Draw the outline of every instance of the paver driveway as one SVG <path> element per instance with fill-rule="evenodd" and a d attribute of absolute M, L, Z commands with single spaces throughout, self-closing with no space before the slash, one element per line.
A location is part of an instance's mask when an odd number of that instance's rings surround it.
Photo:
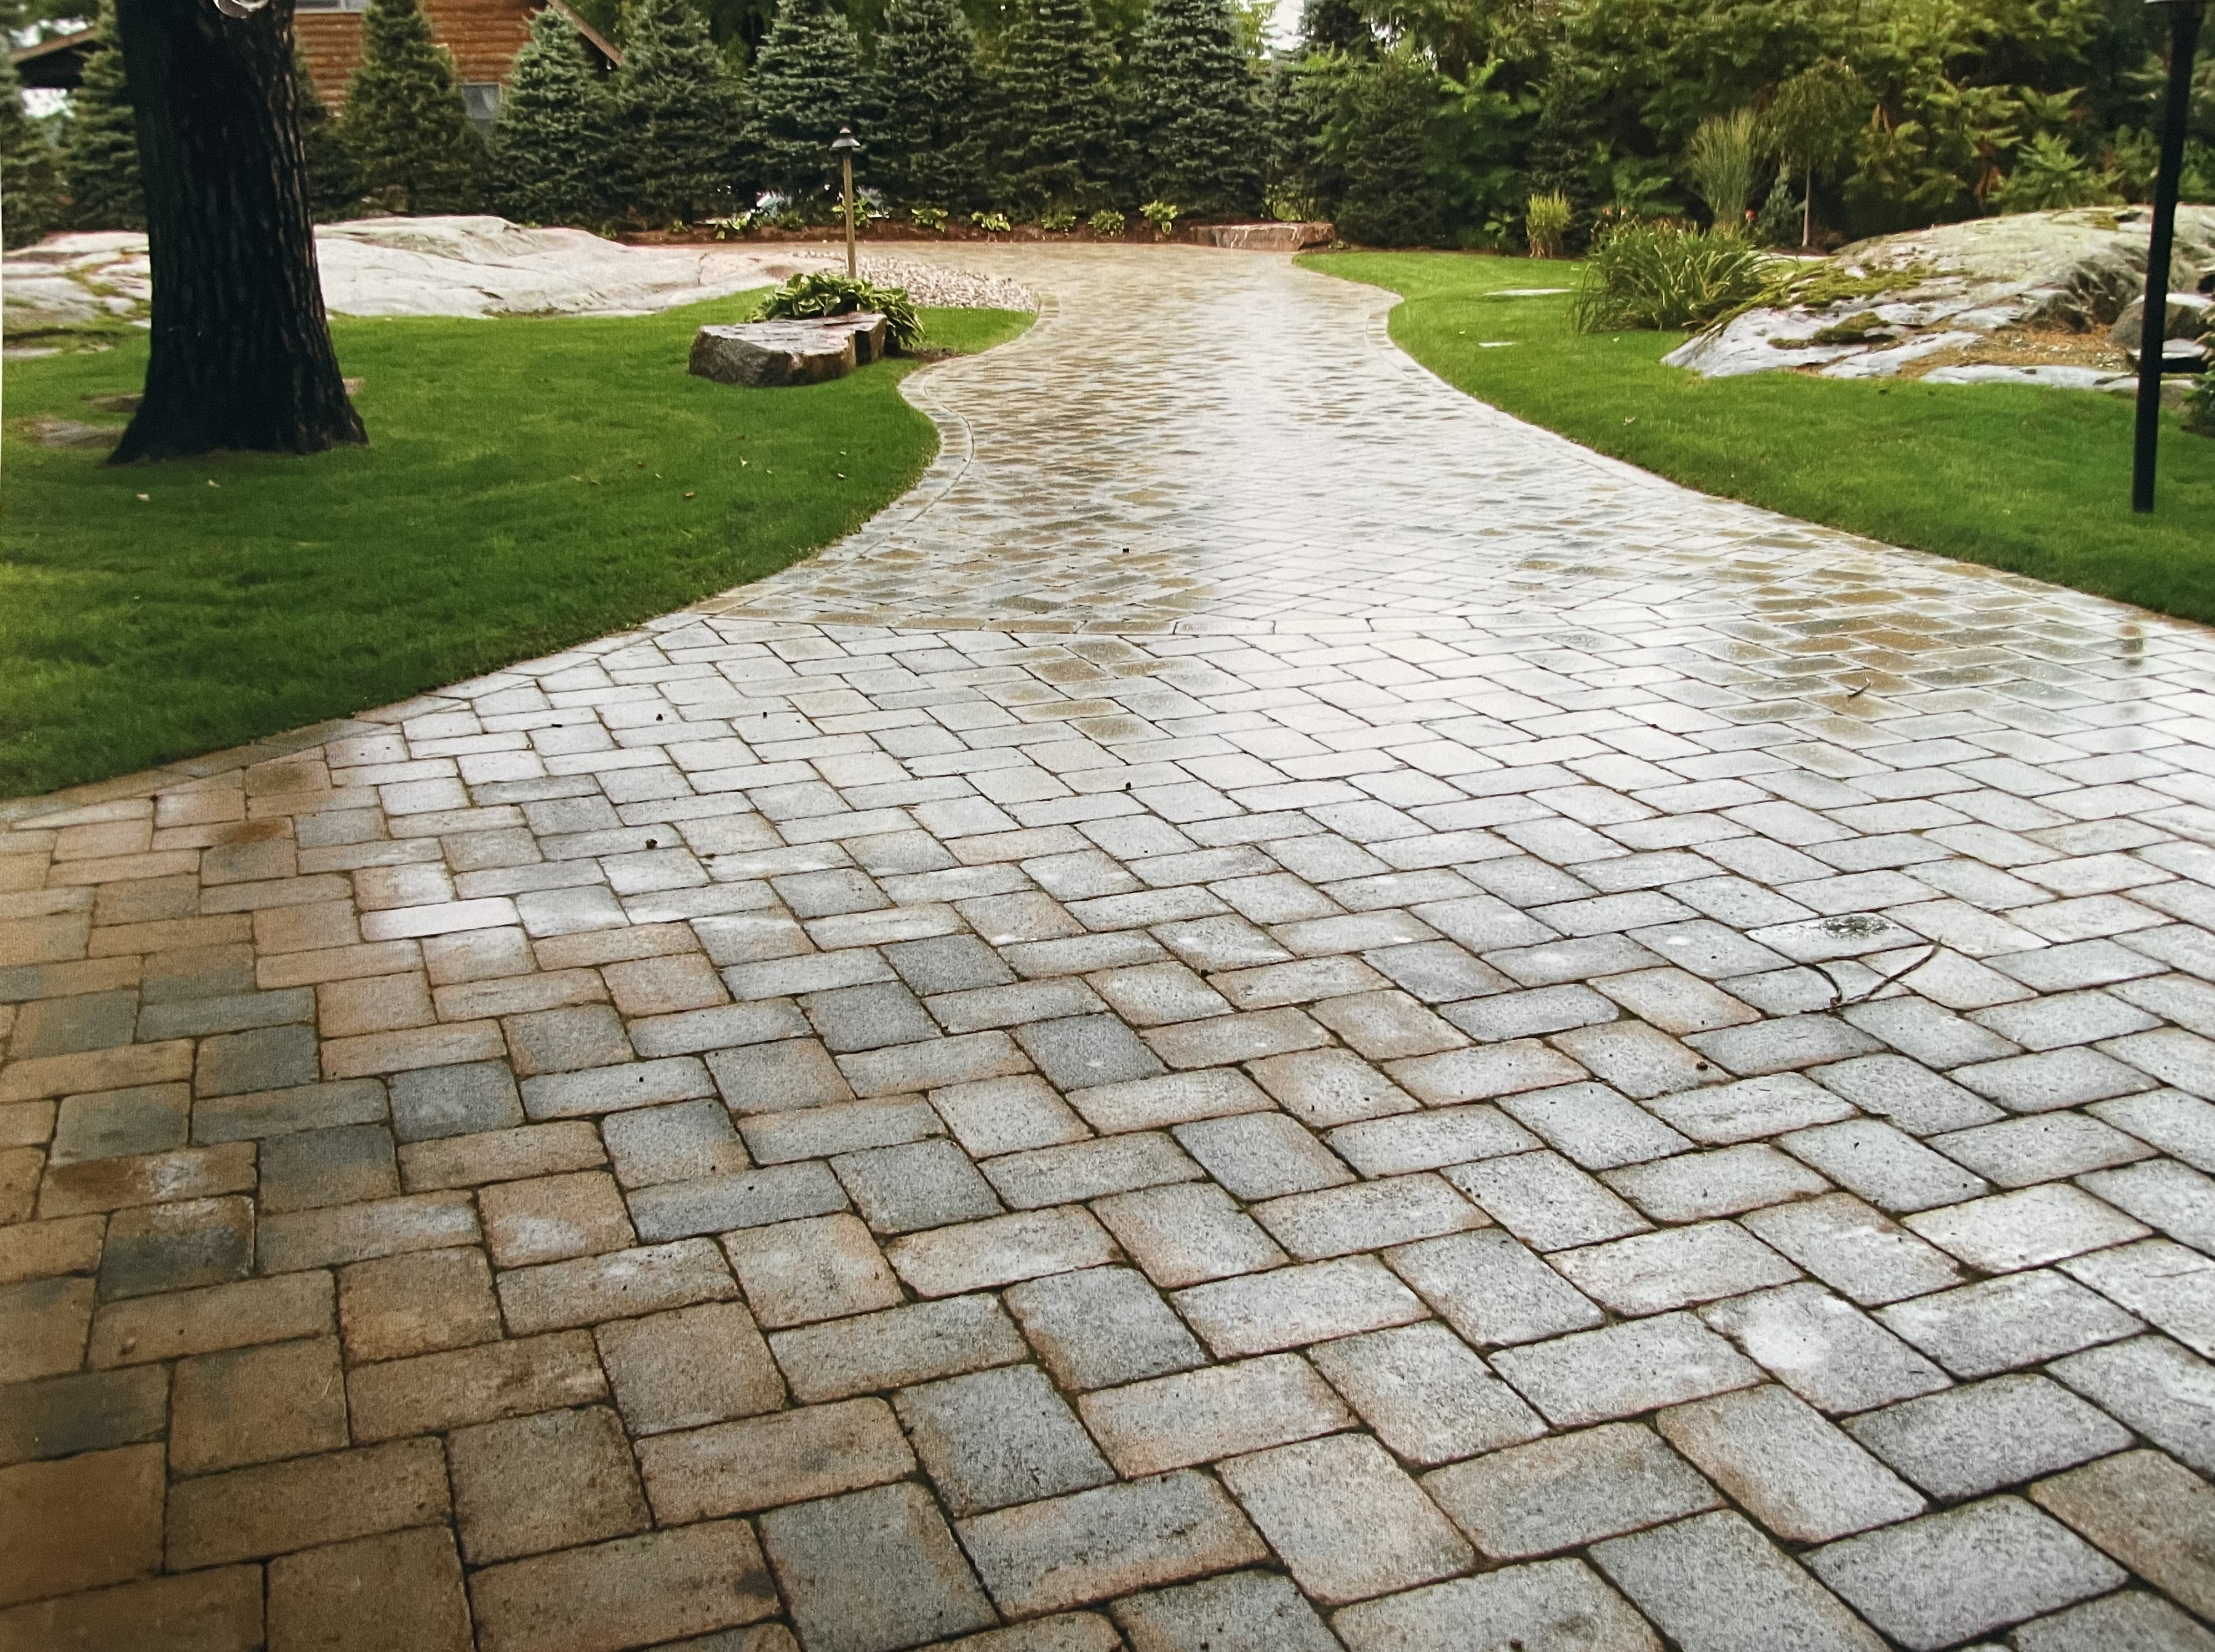
<path fill-rule="evenodd" d="M 1251 255 L 1030 255 L 1059 307 L 1022 343 L 916 382 L 950 429 L 947 454 L 912 500 L 817 562 L 686 613 L 212 770 L 146 779 L 0 832 L 0 1648 L 446 1649 L 877 1652 L 944 1640 L 991 1652 L 1633 1652 L 2011 1644 L 2024 1652 L 2207 1649 L 2215 1588 L 2215 649 L 2206 631 L 1801 526 L 1674 489 L 1496 416 L 1414 370 L 1380 339 L 1381 297 Z"/>

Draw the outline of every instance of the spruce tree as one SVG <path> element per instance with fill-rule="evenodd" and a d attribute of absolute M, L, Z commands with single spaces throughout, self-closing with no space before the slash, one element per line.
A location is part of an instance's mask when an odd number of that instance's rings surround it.
<path fill-rule="evenodd" d="M 893 0 L 876 41 L 873 175 L 895 201 L 966 210 L 984 205 L 983 150 L 979 119 L 983 85 L 973 33 L 957 0 Z"/>
<path fill-rule="evenodd" d="M 725 64 L 699 15 L 686 0 L 634 0 L 625 11 L 624 58 L 610 90 L 622 171 L 616 183 L 629 209 L 649 223 L 687 220 L 731 206 L 739 164 L 739 108 Z"/>
<path fill-rule="evenodd" d="M 593 224 L 605 215 L 609 204 L 608 169 L 614 149 L 610 101 L 589 64 L 580 35 L 567 17 L 549 5 L 534 17 L 530 40 L 516 58 L 490 144 L 490 191 L 495 208 L 512 219 L 537 225 Z"/>
<path fill-rule="evenodd" d="M 304 57 L 296 47 L 294 63 L 295 110 L 306 165 L 310 212 L 314 221 L 327 222 L 352 215 L 361 197 L 360 177 L 336 120 L 332 117 L 316 89 Z"/>
<path fill-rule="evenodd" d="M 1252 213 L 1260 206 L 1261 175 L 1267 144 L 1255 84 L 1227 0 L 1155 0 L 1131 52 L 1126 131 L 1141 195 L 1180 205 L 1188 215 Z"/>
<path fill-rule="evenodd" d="M 1378 53 L 1375 31 L 1356 0 L 1306 0 L 1302 14 L 1300 33 L 1303 49 L 1309 52 L 1338 51 L 1372 58 Z"/>
<path fill-rule="evenodd" d="M 125 77 L 123 54 L 114 42 L 113 6 L 101 5 L 97 27 L 97 44 L 86 58 L 79 85 L 72 98 L 63 157 L 72 224 L 83 230 L 135 230 L 145 227 L 145 206 L 140 177 L 135 115 Z"/>
<path fill-rule="evenodd" d="M 1126 178 L 1111 76 L 1114 58 L 1086 0 L 1030 0 L 1004 37 L 998 77 L 998 128 L 995 147 L 999 161 L 998 190 L 1010 204 L 1032 211 L 1058 204 L 1081 212 L 1108 204 Z"/>
<path fill-rule="evenodd" d="M 64 211 L 60 158 L 43 124 L 30 118 L 23 105 L 18 76 L 9 54 L 0 51 L 0 225 L 4 225 L 4 243 L 9 249 L 29 244 L 63 224 Z"/>
<path fill-rule="evenodd" d="M 1440 104 L 1438 73 L 1411 44 L 1403 43 L 1354 74 L 1347 87 L 1341 121 L 1334 135 L 1342 145 L 1345 190 L 1335 218 L 1338 232 L 1349 242 L 1379 246 L 1437 245 L 1445 239 L 1444 195 L 1429 174 L 1431 126 Z"/>
<path fill-rule="evenodd" d="M 858 40 L 844 12 L 830 0 L 783 0 L 756 58 L 747 95 L 747 141 L 765 185 L 805 211 L 840 170 L 829 148 L 842 126 L 862 127 L 862 107 L 868 89 Z M 857 176 L 868 161 L 866 150 L 856 157 Z"/>
<path fill-rule="evenodd" d="M 418 0 L 371 0 L 364 19 L 364 63 L 349 84 L 342 131 L 368 194 L 384 199 L 393 209 L 410 214 L 472 211 L 477 206 L 483 145 L 469 120 L 449 55 L 437 45 Z"/>

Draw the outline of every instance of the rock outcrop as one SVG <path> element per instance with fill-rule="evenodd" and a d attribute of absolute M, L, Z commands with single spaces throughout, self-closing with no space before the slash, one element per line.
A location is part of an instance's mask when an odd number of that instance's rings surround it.
<path fill-rule="evenodd" d="M 1957 351 L 1971 357 L 1989 336 L 2003 329 L 2096 335 L 2115 324 L 2143 293 L 2151 215 L 2147 209 L 2127 207 L 2020 214 L 1958 224 L 1856 243 L 1835 255 L 1800 285 L 1861 290 L 1823 302 L 1756 308 L 1690 341 L 1663 359 L 1712 378 L 1804 367 L 1832 378 L 1891 377 L 1929 357 Z M 2215 206 L 2180 207 L 2170 285 L 2183 299 L 2172 299 L 2171 317 L 2185 322 L 2206 310 L 2192 300 L 2215 286 Z M 1931 371 L 1933 382 L 2035 382 L 2105 388 L 2120 375 L 2076 363 L 2038 367 L 2026 378 L 2022 363 L 1992 363 L 2009 371 L 1962 376 L 1982 364 L 1969 360 Z"/>
<path fill-rule="evenodd" d="M 317 226 L 317 249 L 326 304 L 334 312 L 358 316 L 641 315 L 775 284 L 803 269 L 844 267 L 843 250 L 771 244 L 626 246 L 576 230 L 523 228 L 493 216 L 373 218 Z M 96 322 L 144 320 L 151 295 L 145 236 L 138 232 L 64 234 L 7 254 L 0 267 L 10 334 Z M 1018 284 L 913 261 L 925 279 L 908 284 L 915 303 L 1035 309 L 1037 300 Z"/>

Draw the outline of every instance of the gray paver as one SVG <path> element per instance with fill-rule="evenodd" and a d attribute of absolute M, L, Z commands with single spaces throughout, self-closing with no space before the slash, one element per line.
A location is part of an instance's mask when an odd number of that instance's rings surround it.
<path fill-rule="evenodd" d="M 2146 1236 L 2146 1228 L 2073 1186 L 2060 1184 L 2038 1187 L 1908 1216 L 1904 1225 L 1979 1271 L 1996 1274 L 2043 1265 Z"/>
<path fill-rule="evenodd" d="M 1909 1480 L 1935 1496 L 1955 1502 L 2067 1468 L 2129 1446 L 2130 1434 L 2110 1417 L 2045 1378 L 2035 1374 L 2003 1376 L 1933 1394 L 1849 1420 L 1847 1430 Z"/>
<path fill-rule="evenodd" d="M 2215 1367 L 2166 1338 L 2149 1336 L 2088 1351 L 2056 1362 L 2049 1368 L 2052 1374 L 2191 1466 L 2215 1476 Z"/>
<path fill-rule="evenodd" d="M 1644 1621 L 1580 1560 L 1568 1559 L 1508 1568 L 1349 1607 L 1337 1615 L 1335 1624 L 1350 1652 L 1489 1652 L 1496 1647 L 1576 1649 L 1576 1652 L 1656 1652 L 1660 1643 Z"/>
<path fill-rule="evenodd" d="M 2105 1597 L 2027 1624 L 2016 1631 L 2013 1642 L 2018 1652 L 2215 1652 L 2215 1636 L 2157 1595 L 2132 1591 Z"/>
<path fill-rule="evenodd" d="M 762 1518 L 763 1545 L 807 1643 L 830 1652 L 886 1652 L 992 1624 L 992 1609 L 939 1513 L 919 1486 L 897 1484 L 770 1512 Z"/>
<path fill-rule="evenodd" d="M 1312 1348 L 1308 1357 L 1393 1452 L 1422 1465 L 1442 1464 L 1538 1437 L 1545 1427 L 1526 1404 L 1488 1372 L 1482 1360 L 1443 1326 L 1427 1323 L 1325 1342 Z"/>
<path fill-rule="evenodd" d="M 1836 1182 L 1888 1212 L 1910 1212 L 1974 1198 L 1987 1189 L 1980 1177 L 1888 1125 L 1873 1120 L 1860 1120 L 1795 1133 L 1781 1139 L 1778 1145 Z"/>
<path fill-rule="evenodd" d="M 905 1389 L 895 1397 L 897 1413 L 950 1512 L 958 1516 L 1088 1489 L 1114 1477 L 1083 1430 L 1042 1373 L 1033 1366 L 1017 1366 Z"/>
<path fill-rule="evenodd" d="M 2160 1159 L 2085 1175 L 2078 1183 L 2101 1200 L 2204 1254 L 2215 1256 L 2215 1181 L 2174 1160 Z"/>
<path fill-rule="evenodd" d="M 1285 1261 L 1285 1253 L 1219 1188 L 1211 1184 L 1180 1184 L 1150 1188 L 1099 1201 L 1095 1211 L 1150 1280 L 1167 1289 L 1273 1267 Z"/>
<path fill-rule="evenodd" d="M 1943 1388 L 1948 1380 L 1938 1367 L 1850 1305 L 1813 1284 L 1798 1284 L 1709 1305 L 1701 1315 L 1710 1326 L 1729 1336 L 1752 1358 L 1809 1403 L 1833 1415 L 1860 1411 Z"/>
<path fill-rule="evenodd" d="M 1655 1420 L 1660 1433 L 1769 1532 L 1794 1543 L 1819 1543 L 1921 1514 L 1924 1501 L 1870 1455 L 1784 1388 L 1770 1385 L 1664 1411 Z"/>
<path fill-rule="evenodd" d="M 1084 1395 L 1078 1403 L 1084 1422 L 1126 1476 L 1142 1476 L 1310 1438 L 1346 1426 L 1353 1419 L 1328 1386 L 1296 1354 L 1277 1354 Z"/>
<path fill-rule="evenodd" d="M 1237 1508 L 1212 1480 L 1187 1471 L 1108 1487 L 969 1519 L 960 1525 L 961 1538 L 998 1606 L 1011 1616 L 1040 1613 L 1263 1561 L 1269 1552 Z"/>
<path fill-rule="evenodd" d="M 2144 1329 L 2137 1319 L 2094 1293 L 2052 1271 L 2036 1270 L 1975 1284 L 1880 1310 L 1879 1318 L 1891 1330 L 1961 1378 L 1980 1377 L 2038 1363 L 2096 1344 L 2127 1337 Z"/>
<path fill-rule="evenodd" d="M 1486 1225 L 1486 1218 L 1441 1177 L 1427 1171 L 1272 1200 L 1255 1207 L 1251 1213 L 1288 1252 L 1303 1258 L 1327 1257 L 1424 1238 Z"/>
<path fill-rule="evenodd" d="M 1207 1170 L 1212 1177 L 1242 1201 L 1266 1200 L 1353 1182 L 1353 1173 L 1294 1120 L 1273 1111 L 1181 1125 L 1173 1132 L 1182 1146 Z"/>
<path fill-rule="evenodd" d="M 1749 1213 L 1742 1223 L 1769 1244 L 1856 1302 L 1873 1306 L 1942 1289 L 1962 1281 L 1962 1272 L 1954 1261 L 1851 1194 L 1839 1194 Z"/>
<path fill-rule="evenodd" d="M 1288 1579 L 1274 1574 L 1243 1571 L 1167 1589 L 1125 1597 L 1113 1605 L 1114 1616 L 1137 1652 L 1341 1652 L 1340 1643 Z"/>
<path fill-rule="evenodd" d="M 2158 1451 L 2141 1450 L 2116 1455 L 2033 1485 L 2032 1499 L 2182 1605 L 2204 1617 L 2215 1608 L 2215 1574 L 2208 1562 L 2215 1549 L 2215 1489 Z"/>
<path fill-rule="evenodd" d="M 1316 1600 L 1339 1604 L 1414 1587 L 1467 1569 L 1476 1557 L 1469 1545 L 1375 1440 L 1361 1434 L 1338 1434 L 1226 1461 L 1219 1468 L 1223 1481 L 1286 1563 L 1304 1591 Z"/>
<path fill-rule="evenodd" d="M 2065 1272 L 2165 1331 L 2203 1356 L 2215 1355 L 2215 1262 L 2166 1240 L 2155 1239 L 2074 1258 L 2062 1265 Z"/>
<path fill-rule="evenodd" d="M 1476 1347 L 1536 1342 L 1571 1331 L 1590 1329 L 1602 1323 L 1602 1312 L 1557 1273 L 1506 1233 L 1488 1230 L 1430 1240 L 1388 1251 L 1383 1259 Z"/>
<path fill-rule="evenodd" d="M 1636 1236 L 1603 1245 L 1555 1253 L 1549 1260 L 1580 1290 L 1612 1311 L 1627 1316 L 1649 1314 L 1782 1284 L 1799 1277 L 1792 1264 L 1734 1223 L 1716 1221 Z"/>
<path fill-rule="evenodd" d="M 1883 1643 L 1840 1602 L 1777 1550 L 1739 1514 L 1719 1512 L 1599 1544 L 1592 1557 L 1603 1572 L 1686 1652 L 1765 1652 L 1780 1645 L 1807 1649 L 1807 1652 L 1880 1652 Z"/>
<path fill-rule="evenodd" d="M 2062 1526 L 2019 1499 L 2003 1495 L 1818 1549 L 1807 1559 L 1814 1573 L 1889 1636 L 1917 1652 L 1950 1646 L 1975 1635 L 2033 1618 L 2115 1588 L 2126 1580 L 2125 1571 Z"/>
<path fill-rule="evenodd" d="M 1599 1242 L 1646 1231 L 1651 1225 L 1629 1204 L 1581 1170 L 1555 1153 L 1537 1151 L 1451 1167 L 1443 1174 L 1518 1239 L 1544 1252 Z"/>
<path fill-rule="evenodd" d="M 1422 1302 L 1372 1256 L 1355 1256 L 1278 1269 L 1193 1287 L 1175 1296 L 1176 1308 L 1220 1358 L 1268 1352 L 1414 1321 L 1427 1316 Z"/>
<path fill-rule="evenodd" d="M 1491 1559 L 1518 1559 L 1542 1556 L 1720 1507 L 1717 1491 L 1647 1427 L 1617 1423 L 1502 1450 L 1424 1477 L 1430 1495 Z"/>
<path fill-rule="evenodd" d="M 1758 1383 L 1762 1373 L 1690 1314 L 1673 1313 L 1567 1336 L 1534 1346 L 1504 1349 L 1491 1356 L 1492 1366 L 1553 1422 L 1566 1428 L 1629 1416 Z"/>
<path fill-rule="evenodd" d="M 1196 1366 L 1205 1360 L 1198 1342 L 1142 1275 L 1124 1268 L 1091 1268 L 1028 1281 L 1007 1292 L 1003 1299 L 1058 1383 L 1076 1390 L 1114 1386 Z"/>

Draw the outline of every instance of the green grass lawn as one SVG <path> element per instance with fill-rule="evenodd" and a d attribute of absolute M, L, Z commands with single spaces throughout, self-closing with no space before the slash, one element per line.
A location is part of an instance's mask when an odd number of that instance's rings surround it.
<path fill-rule="evenodd" d="M 896 393 L 912 362 L 890 359 L 824 386 L 736 390 L 687 376 L 687 342 L 701 322 L 739 319 L 752 305 L 730 298 L 644 318 L 334 319 L 337 350 L 371 434 L 371 446 L 304 458 L 241 454 L 114 469 L 100 450 L 45 448 L 28 430 L 40 415 L 122 426 L 83 398 L 138 390 L 145 369 L 143 336 L 114 350 L 6 365 L 4 520 L 0 522 L 0 796 L 39 793 L 343 715 L 599 635 L 776 570 L 848 531 L 910 485 L 936 451 L 935 427 Z M 927 310 L 927 346 L 972 352 L 1015 336 L 1032 318 L 1016 312 Z"/>
<path fill-rule="evenodd" d="M 1697 488 L 1893 543 L 2011 570 L 2188 618 L 2215 622 L 2215 440 L 2180 432 L 2173 415 L 2164 422 L 2157 513 L 2139 518 L 2129 512 L 2132 408 L 2127 398 L 2060 390 L 1820 380 L 1787 372 L 1709 382 L 1659 363 L 1683 335 L 1579 335 L 1568 327 L 1566 298 L 1499 298 L 1497 288 L 1570 286 L 1573 266 L 1453 254 L 1335 254 L 1303 258 L 1307 267 L 1399 292 L 1390 335 L 1420 362 L 1464 392 L 1598 451 Z"/>

